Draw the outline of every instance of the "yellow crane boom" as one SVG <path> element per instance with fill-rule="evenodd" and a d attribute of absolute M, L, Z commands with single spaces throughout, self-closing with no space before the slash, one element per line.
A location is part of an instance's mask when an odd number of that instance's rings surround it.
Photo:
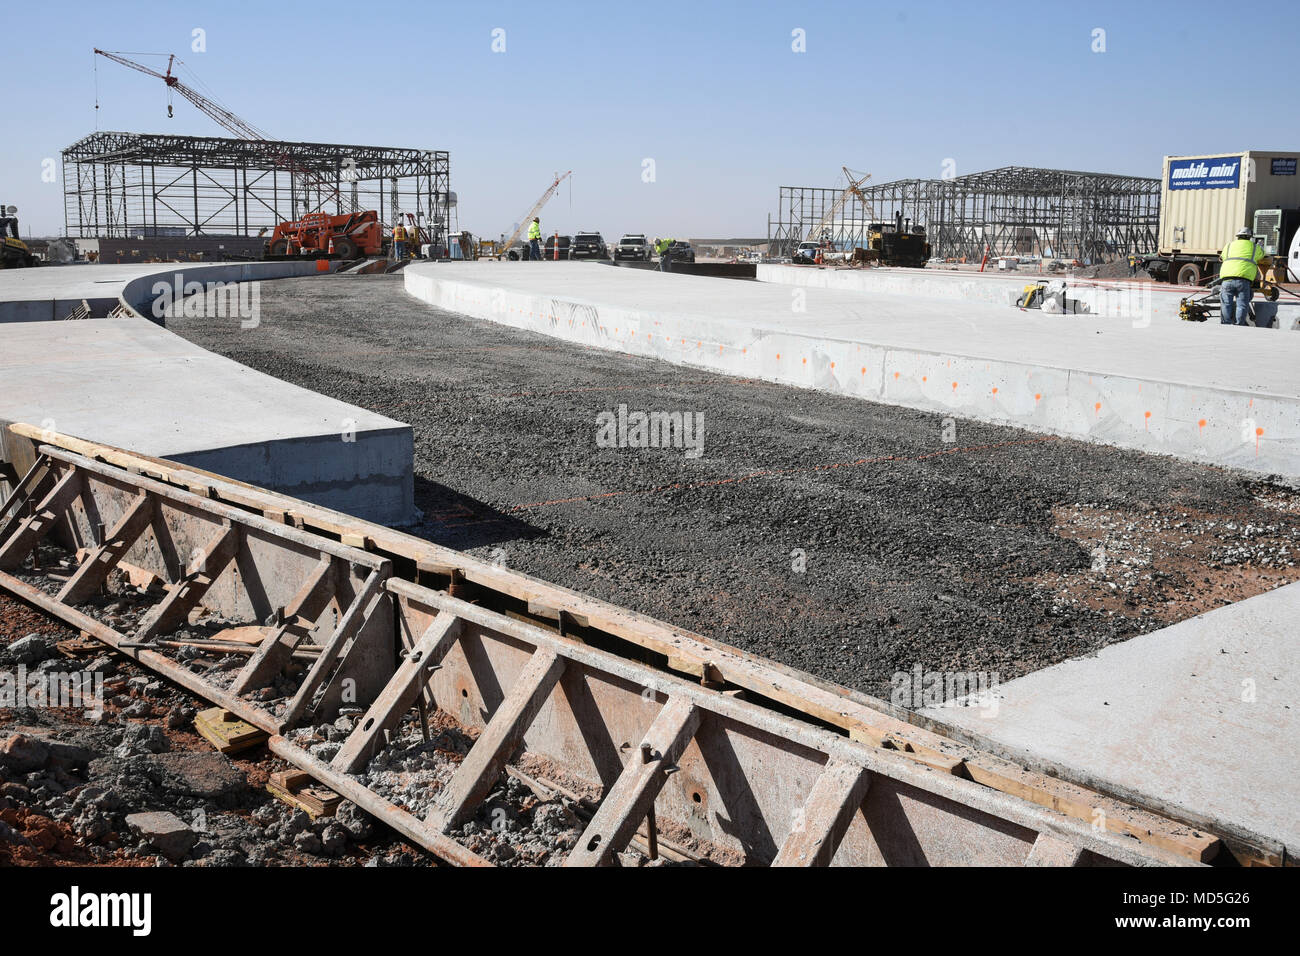
<path fill-rule="evenodd" d="M 543 194 L 529 209 L 521 219 L 516 228 L 498 251 L 498 258 L 506 253 L 518 239 L 521 233 L 532 219 L 554 194 L 563 181 L 571 175 L 572 169 L 558 176 Z"/>
<path fill-rule="evenodd" d="M 869 205 L 864 195 L 859 189 L 872 175 L 868 173 L 860 179 L 856 179 L 847 167 L 842 166 L 842 170 L 849 184 L 836 199 L 816 225 L 810 229 L 805 241 L 819 241 L 824 232 L 847 201 L 850 195 L 856 194 L 865 207 Z"/>

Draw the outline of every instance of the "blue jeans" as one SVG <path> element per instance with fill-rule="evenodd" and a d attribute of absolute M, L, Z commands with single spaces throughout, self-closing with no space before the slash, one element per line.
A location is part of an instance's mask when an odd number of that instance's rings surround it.
<path fill-rule="evenodd" d="M 397 260 L 402 260 L 406 258 L 406 249 L 407 243 L 404 241 L 397 241 L 394 243 L 395 249 L 395 256 Z"/>
<path fill-rule="evenodd" d="M 1250 280 L 1238 277 L 1232 277 L 1222 281 L 1220 286 L 1221 324 L 1234 324 L 1247 327 L 1249 310 L 1253 294 Z"/>
<path fill-rule="evenodd" d="M 541 248 L 539 239 L 529 239 L 529 261 L 541 261 Z"/>

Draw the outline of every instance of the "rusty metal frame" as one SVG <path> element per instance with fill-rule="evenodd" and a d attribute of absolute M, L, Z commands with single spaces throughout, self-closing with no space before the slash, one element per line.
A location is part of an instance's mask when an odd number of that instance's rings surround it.
<path fill-rule="evenodd" d="M 597 796 L 595 814 L 568 863 L 608 863 L 630 845 L 654 852 L 661 830 L 693 844 L 699 859 L 756 864 L 1088 863 L 1193 864 L 1211 861 L 1227 840 L 1147 808 L 1052 778 L 866 705 L 860 697 L 687 632 L 435 545 L 290 498 L 164 461 L 15 424 L 9 431 L 9 451 L 27 472 L 0 511 L 0 585 L 273 735 L 269 748 L 446 861 L 475 866 L 485 862 L 445 834 L 473 813 L 500 776 L 523 753 Z M 182 543 L 233 536 L 258 546 L 274 593 L 256 608 L 270 611 L 271 633 L 232 690 L 216 687 L 148 645 L 163 630 L 143 628 L 137 641 L 9 573 L 40 536 L 58 529 L 85 553 L 68 596 L 84 595 L 107 563 L 158 575 L 171 598 L 208 576 L 203 602 L 227 613 L 253 604 L 238 575 L 204 565 L 208 550 L 183 570 L 135 529 L 159 522 Z M 437 707 L 479 738 L 438 798 L 436 812 L 424 821 L 360 785 L 355 775 L 413 707 Z M 315 717 L 332 713 L 321 689 L 343 672 L 361 677 L 365 713 L 330 765 L 310 755 L 286 735 L 310 714 L 301 692 L 283 714 L 272 713 L 249 698 L 302 646 L 319 655 L 312 671 Z M 316 621 L 322 578 L 330 570 L 350 585 L 327 622 Z M 1280 863 L 1269 845 L 1245 845 L 1236 837 L 1228 846 L 1245 862 Z"/>

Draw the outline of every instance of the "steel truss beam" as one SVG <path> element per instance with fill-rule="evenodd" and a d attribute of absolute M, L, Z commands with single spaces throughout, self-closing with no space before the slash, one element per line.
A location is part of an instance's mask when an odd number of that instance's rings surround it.
<path fill-rule="evenodd" d="M 926 229 L 934 256 L 958 259 L 1000 255 L 1037 255 L 1047 258 L 1104 261 L 1154 249 L 1158 224 L 1160 181 L 1154 178 L 1022 167 L 1007 167 L 945 179 L 896 181 L 861 188 L 866 204 L 852 196 L 831 228 L 835 247 L 845 251 L 866 244 L 866 229 L 871 222 L 891 222 L 897 214 Z M 842 190 L 836 189 L 782 186 L 776 216 L 769 218 L 769 254 L 789 256 L 811 225 L 818 222 Z"/>
<path fill-rule="evenodd" d="M 343 213 L 352 196 L 364 207 L 378 210 L 382 221 L 390 221 L 394 212 L 413 213 L 436 239 L 444 233 L 451 218 L 448 152 L 391 147 L 268 141 L 104 131 L 86 137 L 63 150 L 66 235 L 87 238 L 174 235 L 251 237 L 311 210 Z"/>

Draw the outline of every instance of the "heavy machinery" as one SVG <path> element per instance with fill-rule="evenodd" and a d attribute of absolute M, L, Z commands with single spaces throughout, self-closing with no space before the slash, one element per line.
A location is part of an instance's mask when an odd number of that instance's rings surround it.
<path fill-rule="evenodd" d="M 515 244 L 532 219 L 554 194 L 562 182 L 572 174 L 571 170 L 556 176 L 554 181 L 536 202 L 527 211 L 511 234 L 502 244 L 498 252 L 498 258 L 503 255 L 512 259 L 519 259 L 526 258 L 521 249 L 514 249 Z"/>
<path fill-rule="evenodd" d="M 0 236 L 3 240 L 0 250 L 0 268 L 13 268 L 32 267 L 38 265 L 39 260 L 19 237 L 15 206 L 0 206 Z"/>
<path fill-rule="evenodd" d="M 278 224 L 265 246 L 266 256 L 331 255 L 345 260 L 365 256 L 379 256 L 384 254 L 384 233 L 375 210 L 366 210 L 350 214 L 334 215 L 318 212 L 309 214 L 298 220 Z"/>
<path fill-rule="evenodd" d="M 898 212 L 892 223 L 876 222 L 869 226 L 867 254 L 866 259 L 883 265 L 924 268 L 930 257 L 931 249 L 923 226 L 913 225 Z"/>
<path fill-rule="evenodd" d="M 834 222 L 851 196 L 856 195 L 863 206 L 864 211 L 870 212 L 870 204 L 859 187 L 872 175 L 868 173 L 861 177 L 856 177 L 845 165 L 841 169 L 848 185 L 826 210 L 820 220 L 810 228 L 806 237 L 792 253 L 792 263 L 820 264 L 828 257 L 848 258 L 849 252 L 836 248 L 834 237 Z"/>
<path fill-rule="evenodd" d="M 170 93 L 179 93 L 201 111 L 229 132 L 238 138 L 262 144 L 269 159 L 296 179 L 305 194 L 316 193 L 316 208 L 321 208 L 328 202 L 335 202 L 338 209 L 347 209 L 350 214 L 363 213 L 354 199 L 340 188 L 340 183 L 334 175 L 316 170 L 301 168 L 271 136 L 214 100 L 180 81 L 172 68 L 184 64 L 173 54 L 168 56 L 167 72 L 163 73 L 111 51 L 94 48 L 94 54 L 163 81 Z M 172 108 L 169 100 L 167 115 L 172 116 Z"/>

